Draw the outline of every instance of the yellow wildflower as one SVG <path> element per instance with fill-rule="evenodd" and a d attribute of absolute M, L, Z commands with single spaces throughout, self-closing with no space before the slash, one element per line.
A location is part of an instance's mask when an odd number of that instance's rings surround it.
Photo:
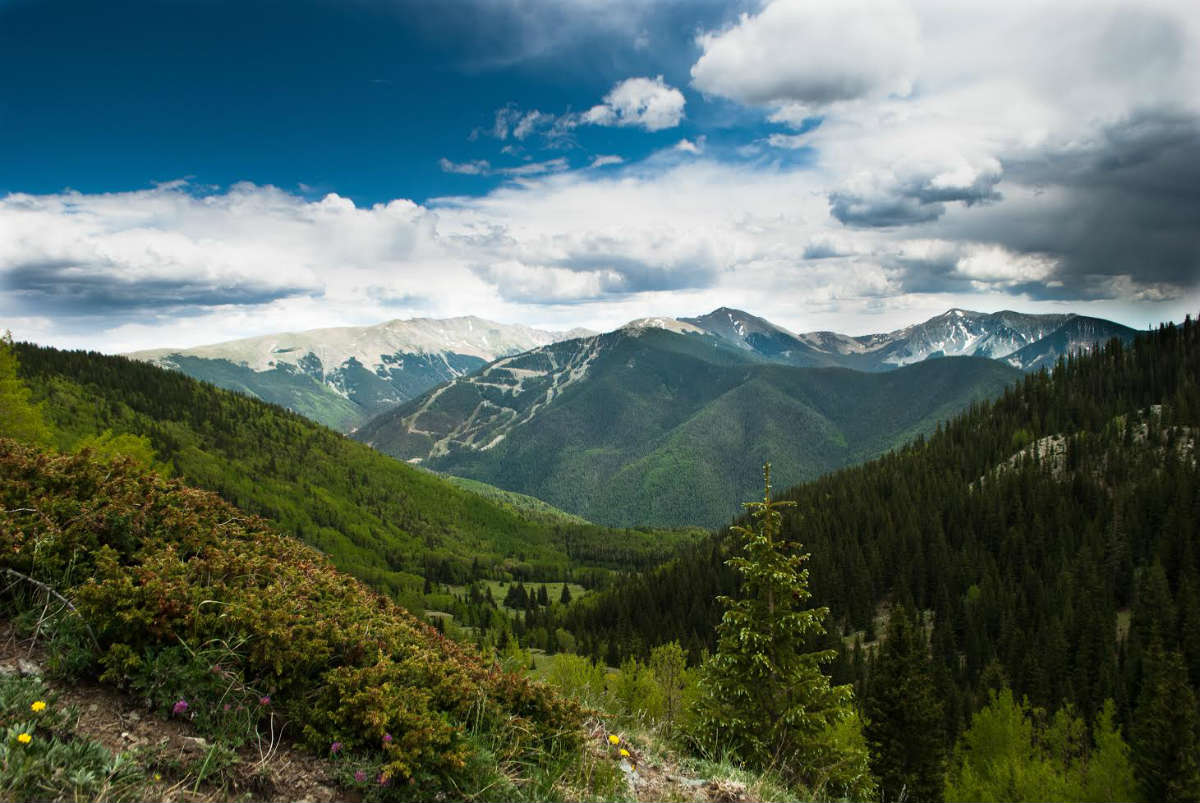
<path fill-rule="evenodd" d="M 624 748 L 620 748 L 619 753 L 622 757 L 626 757 L 626 758 L 630 757 L 630 754 L 628 750 Z"/>
<path fill-rule="evenodd" d="M 608 737 L 608 741 L 614 746 L 620 744 L 620 737 L 615 734 L 610 734 Z"/>
<path fill-rule="evenodd" d="M 46 705 L 45 701 L 39 700 L 32 703 L 30 707 L 33 712 L 38 713 L 42 712 L 46 709 Z"/>
<path fill-rule="evenodd" d="M 28 744 L 31 742 L 32 738 L 29 733 L 20 733 L 17 738 L 18 742 L 22 744 Z"/>

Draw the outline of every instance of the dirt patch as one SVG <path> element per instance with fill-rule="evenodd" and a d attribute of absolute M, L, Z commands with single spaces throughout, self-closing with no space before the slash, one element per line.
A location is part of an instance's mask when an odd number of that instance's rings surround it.
<path fill-rule="evenodd" d="M 763 799 L 744 783 L 731 779 L 698 777 L 687 770 L 674 754 L 668 751 L 651 753 L 643 750 L 607 730 L 601 721 L 595 720 L 588 724 L 589 737 L 586 748 L 593 755 L 617 762 L 636 801 L 650 803 L 656 801 L 677 801 L 681 803 L 755 803 Z M 614 735 L 619 741 L 615 744 L 610 740 Z M 621 753 L 622 749 L 630 755 L 626 756 Z"/>
<path fill-rule="evenodd" d="M 360 800 L 360 796 L 352 790 L 339 789 L 324 762 L 306 754 L 284 739 L 264 737 L 261 744 L 242 747 L 235 756 L 223 755 L 198 734 L 186 720 L 164 718 L 118 690 L 90 682 L 64 683 L 42 678 L 62 704 L 73 706 L 80 712 L 76 732 L 99 742 L 113 752 L 132 752 L 148 770 L 152 785 L 145 790 L 149 798 L 165 801 L 213 801 L 222 800 L 293 801 L 311 803 Z M 0 624 L 0 674 L 41 675 L 47 657 L 42 645 L 19 637 L 8 621 Z"/>

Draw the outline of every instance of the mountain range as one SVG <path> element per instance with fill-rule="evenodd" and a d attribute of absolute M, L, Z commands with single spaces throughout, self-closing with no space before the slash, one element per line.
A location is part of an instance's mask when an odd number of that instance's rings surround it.
<path fill-rule="evenodd" d="M 396 320 L 374 326 L 333 328 L 255 337 L 187 349 L 157 349 L 127 355 L 280 405 L 344 432 L 351 432 L 372 418 L 446 382 L 481 369 L 490 362 L 558 342 L 593 335 L 589 330 L 549 331 L 472 317 Z M 1033 315 L 1009 311 L 985 313 L 954 309 L 924 322 L 890 332 L 855 336 L 825 331 L 798 334 L 743 311 L 724 307 L 694 318 L 655 317 L 632 321 L 626 328 L 653 328 L 710 336 L 762 360 L 801 367 L 840 367 L 879 373 L 941 356 L 976 356 L 999 359 L 1023 371 L 1052 365 L 1058 357 L 1116 336 L 1128 342 L 1136 331 L 1115 322 L 1069 314 Z"/>
<path fill-rule="evenodd" d="M 1034 370 L 1053 363 L 1058 357 L 1118 337 L 1127 342 L 1137 334 L 1136 330 L 1110 321 L 1071 314 L 1032 315 L 1007 310 L 988 314 L 955 308 L 924 322 L 890 332 L 853 337 L 825 330 L 797 335 L 766 320 L 735 309 L 720 308 L 704 316 L 677 320 L 769 360 L 805 367 L 843 367 L 872 372 L 887 371 L 929 359 L 952 356 L 973 356 L 997 359 L 1022 370 Z"/>
<path fill-rule="evenodd" d="M 974 400 L 995 396 L 1022 373 L 999 361 L 974 357 L 927 361 L 888 372 L 870 372 L 780 364 L 690 323 L 649 319 L 603 335 L 560 342 L 497 361 L 469 376 L 461 377 L 376 418 L 358 430 L 354 437 L 398 458 L 540 498 L 567 511 L 607 525 L 693 523 L 714 526 L 729 520 L 754 490 L 763 461 L 772 461 L 781 484 L 798 482 L 877 455 L 934 427 Z"/>
<path fill-rule="evenodd" d="M 496 359 L 568 338 L 591 334 L 583 329 L 554 333 L 517 324 L 502 324 L 467 315 L 459 318 L 394 320 L 374 326 L 329 328 L 248 338 L 187 349 L 160 349 L 136 352 L 126 356 L 180 371 L 190 376 L 278 404 L 341 431 L 349 431 L 381 411 L 408 400 L 441 383 L 469 373 Z"/>

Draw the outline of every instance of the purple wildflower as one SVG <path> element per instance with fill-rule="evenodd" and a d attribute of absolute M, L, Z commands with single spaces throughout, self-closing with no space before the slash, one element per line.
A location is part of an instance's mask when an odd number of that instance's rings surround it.
<path fill-rule="evenodd" d="M 330 744 L 330 750 L 331 754 L 337 754 L 342 748 L 343 744 L 339 741 L 336 741 Z"/>
<path fill-rule="evenodd" d="M 183 699 L 179 699 L 174 705 L 172 710 L 174 715 L 178 715 L 182 714 L 188 710 L 189 704 Z"/>
<path fill-rule="evenodd" d="M 357 770 L 354 774 L 354 780 L 358 783 L 364 783 L 367 777 L 365 772 L 362 770 Z"/>
<path fill-rule="evenodd" d="M 269 695 L 265 695 L 259 698 L 259 705 L 265 706 L 270 705 L 271 699 Z"/>
<path fill-rule="evenodd" d="M 393 738 L 390 733 L 385 733 L 383 737 L 383 742 L 386 744 L 392 742 Z"/>

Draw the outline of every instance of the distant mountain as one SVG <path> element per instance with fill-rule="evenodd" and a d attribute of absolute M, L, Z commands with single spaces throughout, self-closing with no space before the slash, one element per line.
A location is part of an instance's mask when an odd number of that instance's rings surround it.
<path fill-rule="evenodd" d="M 1031 315 L 1009 311 L 986 313 L 953 309 L 922 323 L 886 333 L 852 336 L 826 331 L 795 334 L 770 322 L 736 309 L 720 308 L 704 316 L 679 319 L 729 343 L 755 353 L 771 361 L 809 367 L 840 366 L 866 371 L 885 371 L 933 358 L 948 356 L 974 356 L 1003 359 L 1016 367 L 1027 370 L 1040 368 L 1044 361 L 1034 362 L 1042 352 L 1030 350 L 1028 358 L 1011 356 L 1021 350 L 1034 345 L 1077 317 L 1070 314 Z M 1089 347 L 1116 334 L 1128 340 L 1134 330 L 1106 321 L 1090 318 L 1105 326 L 1093 326 L 1094 339 L 1090 340 L 1087 327 L 1080 329 L 1071 348 Z"/>
<path fill-rule="evenodd" d="M 196 378 L 286 407 L 341 431 L 349 431 L 376 413 L 414 397 L 443 382 L 473 371 L 495 359 L 561 340 L 593 334 L 583 329 L 555 333 L 520 325 L 502 324 L 470 316 L 456 318 L 395 320 L 369 327 L 342 327 L 269 335 L 186 349 L 160 349 L 132 353 L 130 357 L 180 371 Z"/>
<path fill-rule="evenodd" d="M 561 342 L 495 361 L 475 374 L 459 378 L 370 421 L 354 437 L 398 458 L 537 497 L 565 510 L 603 524 L 720 524 L 738 513 L 740 501 L 752 497 L 763 461 L 772 461 L 780 484 L 801 481 L 878 454 L 933 427 L 972 401 L 994 395 L 1021 373 L 993 359 L 936 360 L 885 373 L 867 373 L 836 368 L 813 369 L 773 363 L 760 349 L 776 335 L 761 318 L 723 326 L 718 312 L 699 320 L 645 319 L 604 335 Z M 722 326 L 720 336 L 705 329 Z"/>
<path fill-rule="evenodd" d="M 694 318 L 679 319 L 736 347 L 752 352 L 772 361 L 807 367 L 827 367 L 848 364 L 841 353 L 823 346 L 817 346 L 766 320 L 737 309 L 722 307 L 708 314 Z"/>
<path fill-rule="evenodd" d="M 1037 370 L 1043 368 L 1052 368 L 1059 358 L 1076 352 L 1092 350 L 1097 344 L 1103 344 L 1116 337 L 1124 342 L 1129 343 L 1139 334 L 1137 330 L 1111 321 L 1083 316 L 1075 316 L 1049 335 L 1008 355 L 1004 360 L 1013 366 L 1026 370 Z"/>

